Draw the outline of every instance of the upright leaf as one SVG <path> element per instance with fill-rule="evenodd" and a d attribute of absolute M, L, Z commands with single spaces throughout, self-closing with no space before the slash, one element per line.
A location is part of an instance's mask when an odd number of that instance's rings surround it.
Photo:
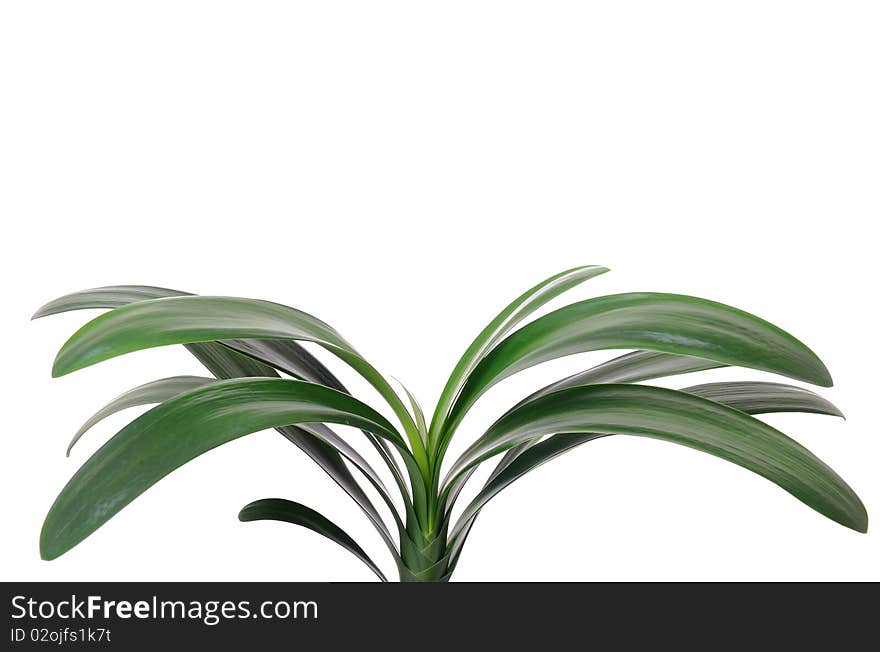
<path fill-rule="evenodd" d="M 442 392 L 435 410 L 431 426 L 431 438 L 435 439 L 444 426 L 446 419 L 455 399 L 476 366 L 494 345 L 524 319 L 551 300 L 564 292 L 593 277 L 609 271 L 604 267 L 591 265 L 574 268 L 550 277 L 527 291 L 511 303 L 488 324 L 467 349 L 452 372 Z"/>

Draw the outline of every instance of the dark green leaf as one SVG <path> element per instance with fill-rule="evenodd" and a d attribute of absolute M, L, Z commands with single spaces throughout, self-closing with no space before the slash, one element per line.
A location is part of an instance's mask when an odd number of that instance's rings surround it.
<path fill-rule="evenodd" d="M 449 473 L 451 480 L 483 460 L 524 441 L 548 434 L 568 435 L 594 432 L 652 437 L 685 445 L 721 457 L 767 478 L 822 514 L 848 527 L 863 532 L 867 527 L 867 515 L 863 505 L 851 488 L 832 470 L 801 445 L 770 426 L 741 411 L 683 392 L 654 387 L 615 384 L 575 387 L 551 393 L 528 403 L 501 418 L 459 458 Z"/>
<path fill-rule="evenodd" d="M 685 388 L 681 391 L 692 394 L 724 404 L 750 414 L 789 412 L 815 413 L 843 417 L 839 409 L 826 399 L 805 388 L 783 384 L 767 382 L 719 382 L 698 385 Z"/>
<path fill-rule="evenodd" d="M 88 419 L 77 432 L 69 444 L 66 452 L 68 456 L 72 448 L 83 435 L 92 427 L 102 420 L 118 412 L 133 407 L 163 402 L 167 399 L 216 381 L 211 378 L 192 376 L 176 376 L 153 381 L 137 387 L 122 394 L 114 399 Z"/>
<path fill-rule="evenodd" d="M 524 319 L 551 300 L 584 281 L 608 271 L 608 268 L 592 265 L 579 267 L 557 274 L 531 288 L 511 303 L 485 327 L 464 353 L 451 374 L 438 401 L 431 424 L 432 439 L 441 431 L 453 403 L 473 370 L 494 345 Z"/>
<path fill-rule="evenodd" d="M 282 499 L 273 498 L 259 500 L 249 504 L 241 510 L 238 517 L 243 522 L 266 520 L 280 521 L 295 524 L 314 531 L 335 542 L 350 552 L 365 564 L 383 581 L 387 581 L 386 577 L 358 544 L 344 531 L 328 519 L 316 511 L 301 504 Z"/>
<path fill-rule="evenodd" d="M 144 300 L 174 296 L 184 296 L 190 294 L 171 289 L 150 286 L 130 285 L 119 285 L 96 288 L 69 294 L 50 301 L 37 310 L 31 318 L 34 319 L 75 310 L 113 308 Z"/>
<path fill-rule="evenodd" d="M 829 387 L 832 379 L 823 363 L 801 342 L 777 327 L 753 315 L 719 303 L 688 296 L 652 293 L 631 293 L 606 296 L 577 303 L 552 312 L 521 328 L 496 346 L 471 374 L 451 412 L 448 427 L 452 429 L 481 394 L 494 384 L 513 374 L 537 364 L 572 354 L 603 349 L 644 349 L 711 360 L 717 363 L 736 365 L 772 372 Z"/>
<path fill-rule="evenodd" d="M 283 340 L 235 340 L 224 343 L 208 342 L 184 345 L 218 379 L 253 377 L 278 377 L 275 368 L 260 361 L 259 358 L 267 358 L 287 373 L 347 392 L 329 370 L 297 343 Z M 344 463 L 338 451 L 326 442 L 326 434 L 333 431 L 316 423 L 306 427 L 288 426 L 276 428 L 283 436 L 302 450 L 326 472 L 359 506 L 377 529 L 393 554 L 397 555 L 390 533 L 372 503 Z M 116 308 L 133 302 L 169 296 L 192 296 L 187 292 L 147 286 L 111 286 L 71 294 L 48 303 L 35 314 L 34 318 L 80 309 Z M 390 469 L 399 487 L 408 513 L 412 508 L 406 486 L 396 462 L 383 440 L 365 432 Z M 402 524 L 389 495 L 375 482 L 376 474 L 369 465 L 352 460 L 376 488 L 391 511 L 401 531 Z M 308 430 L 323 432 L 324 440 Z M 236 348 L 248 353 L 240 353 Z"/>
<path fill-rule="evenodd" d="M 540 396 L 573 386 L 604 383 L 623 383 L 638 382 L 673 375 L 684 374 L 727 366 L 722 364 L 703 359 L 652 351 L 635 351 L 618 357 L 553 383 L 535 392 L 515 405 L 511 410 Z M 492 473 L 493 477 L 522 452 L 531 446 L 533 442 L 525 442 L 507 451 Z"/>
<path fill-rule="evenodd" d="M 539 390 L 527 398 L 523 402 L 554 391 L 580 385 L 616 383 L 633 383 L 665 377 L 724 367 L 724 364 L 704 359 L 655 351 L 635 351 L 623 355 L 553 383 Z"/>
<path fill-rule="evenodd" d="M 604 435 L 592 434 L 564 434 L 552 436 L 542 441 L 532 440 L 511 448 L 493 471 L 483 488 L 462 513 L 450 537 L 454 540 L 452 557 L 454 561 L 473 522 L 485 504 L 513 482 L 535 468 L 569 450 Z M 756 382 L 730 382 L 700 385 L 682 390 L 729 406 L 750 414 L 789 412 L 810 412 L 843 416 L 830 402 L 808 390 L 794 386 Z M 450 491 L 447 508 L 447 514 L 462 487 L 458 486 Z M 461 485 L 470 476 L 470 472 L 462 475 L 457 485 Z"/>
<path fill-rule="evenodd" d="M 427 472 L 427 460 L 421 439 L 407 409 L 382 375 L 364 359 L 330 326 L 313 316 L 296 309 L 267 301 L 227 297 L 181 296 L 142 301 L 122 306 L 97 317 L 85 325 L 71 337 L 58 353 L 53 368 L 53 376 L 59 376 L 126 353 L 165 345 L 241 339 L 290 339 L 314 342 L 331 351 L 350 365 L 378 390 L 394 410 L 404 427 L 414 456 L 421 470 Z"/>
<path fill-rule="evenodd" d="M 265 301 L 224 297 L 181 296 L 141 301 L 123 306 L 94 318 L 75 333 L 59 351 L 53 369 L 53 375 L 59 376 L 126 353 L 159 346 L 236 339 L 295 339 L 315 342 L 333 349 L 340 349 L 353 353 L 353 348 L 328 325 L 314 317 L 296 309 Z"/>
<path fill-rule="evenodd" d="M 606 435 L 588 433 L 581 434 L 557 435 L 535 444 L 511 461 L 505 468 L 489 479 L 481 491 L 464 509 L 450 535 L 450 541 L 457 539 L 476 517 L 486 503 L 505 488 L 524 475 L 547 462 L 580 445 Z"/>
<path fill-rule="evenodd" d="M 316 358 L 298 343 L 291 340 L 228 340 L 220 343 L 243 354 L 254 358 L 277 369 L 300 379 L 324 385 L 344 392 L 349 393 L 342 383 Z"/>
<path fill-rule="evenodd" d="M 249 378 L 218 382 L 168 400 L 137 418 L 113 437 L 86 462 L 62 490 L 46 517 L 41 536 L 41 551 L 44 558 L 54 559 L 76 545 L 153 484 L 175 469 L 212 448 L 259 430 L 303 423 L 338 423 L 368 430 L 382 437 L 399 442 L 400 437 L 388 421 L 373 409 L 348 395 L 316 384 L 285 379 Z"/>

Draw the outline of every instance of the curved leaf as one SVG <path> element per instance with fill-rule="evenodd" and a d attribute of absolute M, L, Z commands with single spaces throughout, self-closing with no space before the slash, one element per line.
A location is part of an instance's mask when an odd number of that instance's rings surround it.
<path fill-rule="evenodd" d="M 151 299 L 174 296 L 186 296 L 190 293 L 159 287 L 135 285 L 118 285 L 90 289 L 69 294 L 55 299 L 43 305 L 33 314 L 32 319 L 36 319 L 51 315 L 78 310 L 89 309 L 114 308 L 136 302 Z"/>
<path fill-rule="evenodd" d="M 407 397 L 411 407 L 416 425 L 420 434 L 425 442 L 427 441 L 428 429 L 423 409 L 421 405 L 412 392 L 401 382 L 397 380 L 398 383 L 403 390 Z"/>
<path fill-rule="evenodd" d="M 768 382 L 718 382 L 691 386 L 681 390 L 710 400 L 724 404 L 750 414 L 786 412 L 797 412 L 814 413 L 842 417 L 843 413 L 828 400 L 807 389 L 790 385 Z"/>
<path fill-rule="evenodd" d="M 342 391 L 346 391 L 343 385 L 322 363 L 295 341 L 281 340 L 231 340 L 223 344 L 244 354 L 262 360 L 285 372 L 304 380 L 318 383 Z M 139 301 L 176 296 L 195 296 L 190 293 L 172 289 L 149 286 L 127 285 L 101 287 L 69 294 L 49 302 L 36 311 L 31 319 L 35 319 L 74 310 L 89 309 L 113 309 Z"/>
<path fill-rule="evenodd" d="M 612 384 L 575 387 L 545 395 L 502 417 L 458 459 L 448 475 L 452 480 L 482 460 L 524 441 L 546 434 L 570 435 L 593 432 L 651 437 L 685 445 L 725 459 L 767 478 L 825 516 L 855 530 L 866 531 L 867 515 L 861 502 L 851 488 L 831 469 L 801 445 L 770 426 L 740 411 L 700 397 L 673 390 L 644 386 Z"/>
<path fill-rule="evenodd" d="M 77 432 L 69 443 L 66 453 L 69 457 L 71 449 L 88 430 L 102 420 L 118 412 L 133 407 L 163 402 L 168 399 L 196 388 L 215 382 L 215 379 L 195 376 L 176 376 L 153 381 L 139 386 L 122 394 L 111 401 L 86 421 Z"/>
<path fill-rule="evenodd" d="M 167 474 L 208 450 L 242 436 L 265 429 L 304 423 L 337 423 L 365 429 L 393 441 L 400 441 L 400 437 L 388 421 L 375 410 L 346 394 L 316 384 L 286 379 L 249 378 L 218 382 L 171 399 L 155 407 L 126 426 L 93 455 L 68 482 L 50 509 L 43 526 L 40 543 L 44 559 L 56 558 L 84 539 L 134 499 Z"/>
<path fill-rule="evenodd" d="M 681 390 L 721 403 L 750 414 L 789 412 L 809 412 L 839 416 L 843 416 L 835 406 L 825 399 L 803 388 L 773 383 L 747 382 L 730 382 L 705 384 Z M 582 444 L 605 435 L 594 434 L 552 435 L 539 443 L 535 440 L 516 446 L 508 451 L 487 480 L 483 488 L 464 510 L 449 539 L 464 538 L 472 523 L 485 504 L 513 482 L 533 469 Z M 457 492 L 450 492 L 448 512 Z M 460 549 L 463 542 L 456 542 L 455 549 Z M 457 557 L 454 549 L 452 559 Z M 460 477 L 466 479 L 468 474 Z"/>
<path fill-rule="evenodd" d="M 120 355 L 144 349 L 173 344 L 182 344 L 233 339 L 292 339 L 316 342 L 328 348 L 354 352 L 353 348 L 327 324 L 299 310 L 266 301 L 226 297 L 180 296 L 141 301 L 123 306 L 94 318 L 77 331 L 60 349 L 53 367 L 53 376 L 60 376 Z"/>
<path fill-rule="evenodd" d="M 632 383 L 724 367 L 728 365 L 710 360 L 655 351 L 633 351 L 553 383 L 539 390 L 523 400 L 520 404 L 542 395 L 570 387 L 589 384 Z"/>
<path fill-rule="evenodd" d="M 554 298 L 584 281 L 608 271 L 605 267 L 592 265 L 579 267 L 554 275 L 525 292 L 510 304 L 489 323 L 471 344 L 456 365 L 447 382 L 438 401 L 431 423 L 431 441 L 441 431 L 453 403 L 473 370 L 493 346 L 522 320 Z"/>
<path fill-rule="evenodd" d="M 240 339 L 223 341 L 219 343 L 242 354 L 253 358 L 274 368 L 297 378 L 324 385 L 343 392 L 350 393 L 334 374 L 329 371 L 323 364 L 308 351 L 295 341 L 289 340 L 251 340 Z"/>
<path fill-rule="evenodd" d="M 543 441 L 531 440 L 509 449 L 490 475 L 482 489 L 463 511 L 450 535 L 452 552 L 450 557 L 454 565 L 469 530 L 482 508 L 496 495 L 519 478 L 548 461 L 584 443 L 605 435 L 592 434 L 553 435 Z M 698 385 L 681 390 L 724 404 L 750 414 L 789 412 L 803 412 L 824 414 L 843 417 L 842 413 L 827 400 L 808 390 L 794 386 L 762 382 L 727 382 Z M 449 493 L 446 509 L 448 515 L 457 496 L 470 476 L 471 470 L 461 476 Z M 638 380 L 649 379 L 639 375 Z M 625 376 L 635 381 L 635 376 Z"/>
<path fill-rule="evenodd" d="M 213 375 L 220 379 L 251 377 L 277 377 L 276 369 L 259 360 L 267 358 L 286 373 L 349 393 L 327 368 L 297 343 L 283 340 L 236 340 L 223 343 L 207 342 L 184 345 Z M 276 429 L 289 441 L 297 446 L 325 471 L 358 505 L 380 533 L 393 555 L 400 560 L 389 531 L 370 500 L 344 463 L 338 451 L 325 441 L 327 432 L 334 434 L 329 428 L 323 427 L 324 440 L 303 427 L 287 426 Z M 80 309 L 117 308 L 132 302 L 169 296 L 192 296 L 188 292 L 148 286 L 109 286 L 71 294 L 49 302 L 35 314 L 34 318 Z M 370 441 L 377 449 L 390 470 L 400 490 L 407 512 L 411 514 L 412 506 L 408 491 L 396 462 L 384 441 L 365 431 Z M 400 518 L 390 496 L 374 481 L 376 472 L 365 462 L 361 465 L 350 458 L 368 478 L 387 504 L 401 532 L 401 536 L 405 536 Z M 314 431 L 319 424 L 310 424 L 309 428 Z"/>
<path fill-rule="evenodd" d="M 535 392 L 515 405 L 513 409 L 540 396 L 562 389 L 582 385 L 605 383 L 629 383 L 723 367 L 727 365 L 697 358 L 650 351 L 636 351 L 616 358 L 551 384 Z M 833 405 L 812 392 L 791 386 L 772 383 L 747 383 L 755 392 L 768 391 L 765 395 L 767 411 L 773 412 L 790 411 L 813 412 L 843 416 Z M 739 383 L 713 383 L 684 389 L 684 391 L 709 398 L 752 414 L 756 413 L 748 402 L 733 404 L 736 397 L 731 394 L 738 392 L 741 398 L 748 389 L 732 387 Z M 515 457 L 534 442 L 525 442 L 507 451 L 493 472 L 493 476 L 500 471 Z M 801 391 L 776 391 L 772 388 L 788 388 Z M 760 400 L 760 396 L 752 395 L 752 400 Z M 812 404 L 813 409 L 800 409 Z M 782 406 L 790 403 L 791 410 Z"/>
<path fill-rule="evenodd" d="M 529 472 L 564 453 L 582 444 L 607 435 L 591 433 L 556 435 L 534 445 L 513 460 L 501 471 L 488 480 L 482 489 L 463 511 L 450 534 L 450 540 L 455 540 L 479 513 L 485 504 L 513 482 Z"/>
<path fill-rule="evenodd" d="M 83 326 L 64 344 L 56 357 L 52 375 L 57 377 L 126 353 L 165 345 L 241 339 L 289 339 L 315 342 L 340 357 L 357 371 L 380 392 L 398 416 L 406 431 L 416 461 L 421 469 L 427 470 L 427 458 L 415 425 L 407 409 L 382 375 L 363 358 L 331 327 L 314 316 L 296 309 L 267 301 L 228 297 L 179 296 L 142 301 L 123 306 L 97 317 Z"/>
<path fill-rule="evenodd" d="M 271 375 L 276 375 L 274 370 L 278 369 L 297 378 L 324 385 L 345 393 L 350 394 L 346 387 L 316 358 L 296 342 L 288 340 L 229 340 L 219 343 L 231 350 L 226 353 L 253 360 L 256 365 L 265 365 L 272 371 Z M 385 441 L 364 430 L 364 434 L 377 451 L 391 472 L 399 489 L 408 513 L 412 511 L 412 502 L 399 468 Z M 368 478 L 382 494 L 382 490 L 374 481 L 377 477 L 370 466 L 362 459 L 355 464 L 363 463 L 364 467 L 360 467 L 366 474 L 369 469 Z M 389 499 L 383 494 L 397 521 L 398 516 Z M 201 345 L 187 345 L 192 347 Z"/>
<path fill-rule="evenodd" d="M 378 567 L 355 541 L 344 531 L 328 519 L 316 511 L 304 505 L 283 499 L 272 498 L 259 500 L 249 504 L 242 509 L 238 516 L 239 520 L 245 522 L 268 520 L 287 522 L 307 528 L 333 541 L 353 554 L 372 570 L 383 582 L 387 582 L 387 578 Z"/>
<path fill-rule="evenodd" d="M 496 346 L 482 361 L 470 376 L 451 412 L 449 423 L 452 429 L 479 396 L 494 384 L 513 374 L 540 363 L 576 353 L 604 349 L 644 349 L 694 357 L 772 372 L 820 385 L 831 386 L 831 378 L 825 366 L 808 347 L 781 329 L 753 315 L 726 305 L 689 296 L 654 293 L 630 293 L 612 295 L 583 301 L 554 311 L 521 328 Z"/>

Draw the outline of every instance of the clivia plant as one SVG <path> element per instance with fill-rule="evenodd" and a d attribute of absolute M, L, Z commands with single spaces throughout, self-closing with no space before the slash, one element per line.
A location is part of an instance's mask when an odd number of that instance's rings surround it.
<path fill-rule="evenodd" d="M 85 462 L 62 490 L 46 516 L 39 543 L 43 559 L 54 559 L 73 548 L 161 478 L 210 449 L 248 434 L 273 428 L 312 458 L 359 505 L 388 548 L 401 581 L 449 581 L 471 529 L 484 506 L 503 489 L 533 469 L 582 444 L 614 434 L 648 437 L 680 444 L 720 457 L 766 478 L 828 518 L 862 533 L 867 530 L 867 511 L 853 490 L 830 468 L 801 445 L 752 415 L 787 411 L 842 415 L 831 403 L 805 388 L 770 382 L 714 382 L 673 390 L 636 383 L 658 378 L 734 365 L 760 370 L 825 387 L 833 385 L 827 368 L 809 348 L 779 327 L 733 307 L 690 296 L 655 293 L 612 294 L 571 304 L 521 325 L 529 315 L 565 291 L 608 270 L 602 266 L 585 266 L 559 273 L 526 291 L 495 317 L 466 350 L 448 378 L 429 422 L 415 398 L 404 389 L 405 398 L 331 326 L 300 310 L 262 300 L 194 295 L 145 285 L 103 287 L 60 297 L 39 309 L 34 318 L 79 309 L 111 309 L 86 324 L 63 345 L 54 362 L 53 377 L 61 376 L 122 354 L 158 346 L 183 344 L 214 377 L 176 376 L 145 384 L 117 397 L 85 423 L 70 445 L 101 418 L 135 405 L 158 404 L 118 432 Z M 631 352 L 540 389 L 511 408 L 442 470 L 448 446 L 469 409 L 491 386 L 533 365 L 581 352 L 618 349 Z M 331 539 L 359 558 L 383 581 L 387 576 L 346 532 L 315 510 L 287 499 L 269 498 L 246 505 L 238 516 L 243 522 L 270 519 L 303 526 Z M 392 410 L 396 424 L 354 396 L 300 342 L 316 343 L 349 365 L 374 387 Z M 394 482 L 390 490 L 374 467 L 328 424 L 355 426 L 375 449 Z M 482 487 L 454 520 L 452 509 L 477 466 L 490 461 L 496 465 Z M 364 490 L 364 480 L 375 489 L 394 521 L 391 529 Z"/>

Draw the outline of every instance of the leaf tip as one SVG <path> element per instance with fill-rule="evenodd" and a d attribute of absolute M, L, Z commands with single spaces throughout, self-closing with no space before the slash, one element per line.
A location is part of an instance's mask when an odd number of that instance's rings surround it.
<path fill-rule="evenodd" d="M 851 502 L 846 514 L 843 518 L 833 518 L 839 523 L 859 533 L 867 533 L 869 517 L 864 504 L 858 496 L 850 489 L 851 495 Z"/>
<path fill-rule="evenodd" d="M 253 507 L 260 501 L 254 501 L 244 506 L 239 512 L 237 517 L 240 522 L 249 522 L 255 520 L 253 513 Z"/>
<path fill-rule="evenodd" d="M 52 301 L 41 306 L 34 312 L 30 318 L 31 321 L 47 316 L 54 314 L 53 305 L 56 302 Z"/>
<path fill-rule="evenodd" d="M 868 532 L 868 517 L 867 512 L 863 509 L 862 513 L 859 516 L 849 527 L 857 532 L 864 534 Z"/>
<path fill-rule="evenodd" d="M 51 374 L 52 378 L 58 378 L 74 371 L 78 368 L 72 365 L 64 354 L 66 349 L 62 349 L 56 357 L 53 363 Z"/>
<path fill-rule="evenodd" d="M 39 544 L 40 556 L 42 560 L 49 561 L 56 559 L 66 552 L 66 549 L 59 546 L 57 540 L 52 531 L 49 520 L 48 514 L 41 530 Z"/>

